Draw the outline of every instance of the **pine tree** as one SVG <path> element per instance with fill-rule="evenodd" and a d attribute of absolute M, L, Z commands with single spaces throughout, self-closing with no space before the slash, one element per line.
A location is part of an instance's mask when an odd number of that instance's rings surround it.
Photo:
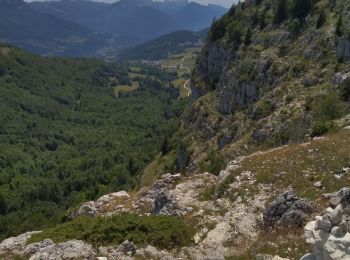
<path fill-rule="evenodd" d="M 247 46 L 249 46 L 252 42 L 252 32 L 250 28 L 248 28 L 245 38 L 244 44 Z"/>
<path fill-rule="evenodd" d="M 336 27 L 336 34 L 338 37 L 342 37 L 344 33 L 343 34 L 342 25 L 342 16 L 340 15 L 337 22 Z"/>
<path fill-rule="evenodd" d="M 170 145 L 168 139 L 168 137 L 165 137 L 163 140 L 161 147 L 161 149 L 162 155 L 166 155 L 170 150 Z"/>
<path fill-rule="evenodd" d="M 327 18 L 324 10 L 321 10 L 321 11 L 318 18 L 316 26 L 317 29 L 323 26 L 326 21 L 326 17 Z"/>
<path fill-rule="evenodd" d="M 278 24 L 282 23 L 285 19 L 287 19 L 288 14 L 287 1 L 288 0 L 279 0 L 277 8 L 274 17 L 274 21 L 273 19 L 274 24 Z"/>
<path fill-rule="evenodd" d="M 254 28 L 258 25 L 259 21 L 259 14 L 257 10 L 256 10 L 253 15 L 252 18 L 252 25 Z"/>
<path fill-rule="evenodd" d="M 297 18 L 301 20 L 302 21 L 304 21 L 308 14 L 312 11 L 313 7 L 313 1 L 311 0 L 294 0 L 293 4 L 292 13 L 294 18 Z"/>
<path fill-rule="evenodd" d="M 235 15 L 236 11 L 236 9 L 235 4 L 233 4 L 230 9 L 228 13 L 229 16 L 232 17 Z"/>
<path fill-rule="evenodd" d="M 266 21 L 266 10 L 263 10 L 260 16 L 259 27 L 260 25 L 260 30 L 262 30 L 267 26 Z"/>
<path fill-rule="evenodd" d="M 222 19 L 218 20 L 214 20 L 216 19 L 214 18 L 211 28 L 210 33 L 210 39 L 213 41 L 215 41 L 221 38 L 225 35 L 226 29 L 226 25 Z"/>

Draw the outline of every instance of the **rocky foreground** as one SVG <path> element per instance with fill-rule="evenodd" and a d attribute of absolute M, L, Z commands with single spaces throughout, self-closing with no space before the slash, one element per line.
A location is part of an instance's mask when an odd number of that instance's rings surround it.
<path fill-rule="evenodd" d="M 261 183 L 257 173 L 248 169 L 246 164 L 259 158 L 263 165 L 269 163 L 262 158 L 270 158 L 276 153 L 290 152 L 291 147 L 286 146 L 270 150 L 235 159 L 217 176 L 207 173 L 193 175 L 175 174 L 165 174 L 151 186 L 133 194 L 122 191 L 106 195 L 94 201 L 85 202 L 79 209 L 70 214 L 71 219 L 84 215 L 92 217 L 101 216 L 107 217 L 124 212 L 128 212 L 140 215 L 170 215 L 179 217 L 196 224 L 197 232 L 193 239 L 193 245 L 176 250 L 159 250 L 151 245 L 139 248 L 130 241 L 126 241 L 119 245 L 97 248 L 82 241 L 74 240 L 56 243 L 49 238 L 35 243 L 28 243 L 29 237 L 39 232 L 29 232 L 3 241 L 0 245 L 0 259 L 14 259 L 20 257 L 27 259 L 166 259 L 224 259 L 229 256 L 241 255 L 241 259 L 299 259 L 298 255 L 305 255 L 302 260 L 321 259 L 350 259 L 350 188 L 344 188 L 335 193 L 328 193 L 314 201 L 297 196 L 292 186 L 279 187 Z M 312 149 L 314 144 L 320 147 L 334 141 L 327 138 L 321 138 L 305 144 L 298 145 L 299 149 L 304 149 L 313 156 L 318 149 Z M 320 194 L 325 188 L 323 183 L 319 184 L 311 177 L 313 191 Z M 273 249 L 269 254 L 259 252 L 258 248 L 261 243 Z M 345 178 L 349 172 L 347 168 L 343 168 L 341 177 L 339 172 L 334 175 L 334 179 Z M 307 246 L 296 246 L 293 241 L 306 245 L 305 241 L 311 245 L 310 254 L 307 254 Z M 255 253 L 243 257 L 246 251 Z M 283 178 L 283 173 L 278 173 L 279 178 Z M 305 235 L 301 234 L 304 227 Z M 278 257 L 276 252 L 281 252 Z M 279 244 L 282 240 L 284 244 Z"/>

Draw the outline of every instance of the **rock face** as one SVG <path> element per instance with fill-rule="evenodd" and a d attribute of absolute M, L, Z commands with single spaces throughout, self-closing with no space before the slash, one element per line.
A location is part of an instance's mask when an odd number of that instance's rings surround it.
<path fill-rule="evenodd" d="M 27 245 L 27 241 L 35 234 L 41 231 L 36 231 L 34 232 L 30 232 L 20 235 L 16 237 L 9 238 L 3 241 L 0 245 L 0 259 L 12 259 L 16 257 L 16 256 L 25 257 L 31 260 L 39 260 L 48 259 L 52 260 L 69 259 L 84 259 L 89 260 L 95 259 L 96 254 L 92 247 L 82 241 L 78 240 L 73 240 L 65 242 L 59 244 L 55 244 L 52 240 L 48 239 L 35 243 Z"/>
<path fill-rule="evenodd" d="M 20 235 L 16 237 L 12 237 L 4 240 L 0 245 L 0 258 L 8 254 L 21 255 L 25 249 L 27 242 L 27 240 L 31 238 L 34 234 L 40 233 L 40 231 L 36 231 L 34 232 L 28 232 Z"/>
<path fill-rule="evenodd" d="M 327 208 L 325 214 L 321 216 L 316 216 L 315 220 L 308 223 L 305 227 L 305 232 L 306 242 L 312 245 L 312 254 L 308 254 L 302 259 L 307 260 L 307 259 L 326 260 L 350 260 L 350 188 L 344 188 L 336 193 L 323 195 L 330 200 L 331 207 Z"/>
<path fill-rule="evenodd" d="M 350 42 L 347 38 L 343 37 L 340 41 L 338 45 L 337 52 L 337 56 L 338 60 L 342 61 L 346 61 L 350 59 Z"/>
<path fill-rule="evenodd" d="M 264 224 L 266 229 L 273 227 L 282 228 L 290 226 L 295 227 L 302 227 L 305 223 L 308 215 L 315 211 L 315 207 L 312 202 L 305 199 L 300 199 L 291 192 L 289 191 L 284 193 L 280 196 L 267 207 L 264 213 Z"/>
<path fill-rule="evenodd" d="M 38 251 L 29 258 L 30 260 L 53 259 L 51 260 L 68 259 L 84 259 L 89 260 L 95 259 L 96 254 L 91 245 L 89 245 L 79 240 L 73 240 L 57 244 L 55 244 L 50 240 L 45 240 L 36 244 L 29 245 L 30 249 L 36 248 Z"/>
<path fill-rule="evenodd" d="M 95 201 L 90 201 L 85 203 L 75 212 L 71 214 L 71 218 L 75 218 L 79 216 L 85 215 L 93 217 L 99 215 L 103 216 L 107 215 L 111 215 L 123 212 L 130 212 L 130 197 L 128 193 L 124 191 L 114 193 L 108 194 L 101 197 Z"/>
<path fill-rule="evenodd" d="M 171 175 L 173 174 L 165 174 L 157 181 L 152 185 L 151 189 L 144 191 L 139 194 L 138 198 L 135 203 L 136 210 L 140 212 L 147 212 L 158 215 L 164 215 L 181 216 L 187 212 L 187 210 L 179 205 L 177 201 L 175 196 L 172 195 L 170 191 L 174 185 L 176 181 L 181 177 L 181 174 Z"/>

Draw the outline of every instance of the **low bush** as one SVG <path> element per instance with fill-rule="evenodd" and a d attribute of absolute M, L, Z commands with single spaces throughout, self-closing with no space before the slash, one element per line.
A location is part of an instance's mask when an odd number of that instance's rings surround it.
<path fill-rule="evenodd" d="M 74 239 L 82 240 L 94 246 L 109 245 L 115 246 L 121 243 L 127 239 L 134 242 L 137 246 L 152 245 L 162 249 L 171 249 L 179 247 L 188 246 L 192 243 L 192 239 L 195 232 L 194 228 L 186 224 L 182 219 L 168 216 L 141 216 L 130 214 L 123 214 L 111 217 L 98 217 L 94 218 L 86 217 L 80 217 L 72 221 L 57 225 L 56 227 L 47 229 L 40 233 L 33 236 L 29 243 L 40 241 L 49 238 L 58 243 Z"/>

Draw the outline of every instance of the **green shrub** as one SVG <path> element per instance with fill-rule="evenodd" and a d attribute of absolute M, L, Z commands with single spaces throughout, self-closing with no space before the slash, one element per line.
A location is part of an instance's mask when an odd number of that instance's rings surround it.
<path fill-rule="evenodd" d="M 336 119 L 342 116 L 342 115 L 344 111 L 344 107 L 336 91 L 332 90 L 330 90 L 326 95 L 320 96 L 313 100 L 311 105 L 311 109 L 313 114 L 314 120 L 317 122 L 325 122 Z"/>
<path fill-rule="evenodd" d="M 340 90 L 341 92 L 341 98 L 345 101 L 350 101 L 350 79 L 347 79 L 342 85 Z"/>
<path fill-rule="evenodd" d="M 213 150 L 209 152 L 205 161 L 201 163 L 200 167 L 202 171 L 210 172 L 211 173 L 215 175 L 219 175 L 220 171 L 225 168 L 225 161 L 223 157 L 218 151 L 213 151 Z"/>
<path fill-rule="evenodd" d="M 252 43 L 252 32 L 250 28 L 248 28 L 245 38 L 244 43 L 247 47 L 248 46 Z"/>
<path fill-rule="evenodd" d="M 195 233 L 194 228 L 186 224 L 182 219 L 168 216 L 141 216 L 130 214 L 123 214 L 111 217 L 98 217 L 94 218 L 86 217 L 81 217 L 69 222 L 57 225 L 56 227 L 44 230 L 43 232 L 35 235 L 30 239 L 29 243 L 40 241 L 49 238 L 58 243 L 74 239 L 82 240 L 94 246 L 109 245 L 115 246 L 121 243 L 127 239 L 134 242 L 137 246 L 152 245 L 162 249 L 171 249 L 192 245 L 192 238 Z"/>
<path fill-rule="evenodd" d="M 340 15 L 337 21 L 336 26 L 336 34 L 338 37 L 342 37 L 344 33 L 343 30 L 342 26 L 343 28 L 342 16 Z"/>
<path fill-rule="evenodd" d="M 236 25 L 231 25 L 229 29 L 229 39 L 230 43 L 232 43 L 235 47 L 239 47 L 242 42 L 242 36 L 243 34 L 241 29 L 240 26 Z"/>
<path fill-rule="evenodd" d="M 326 21 L 327 17 L 325 12 L 326 11 L 322 10 L 321 11 L 318 18 L 316 26 L 317 29 L 323 26 Z"/>
<path fill-rule="evenodd" d="M 298 19 L 293 19 L 291 23 L 290 24 L 289 29 L 293 36 L 297 36 L 300 32 L 302 28 L 302 25 Z"/>
<path fill-rule="evenodd" d="M 322 122 L 317 122 L 313 127 L 311 132 L 311 136 L 312 138 L 315 137 L 320 136 L 325 134 L 331 129 L 330 125 L 327 124 Z"/>

